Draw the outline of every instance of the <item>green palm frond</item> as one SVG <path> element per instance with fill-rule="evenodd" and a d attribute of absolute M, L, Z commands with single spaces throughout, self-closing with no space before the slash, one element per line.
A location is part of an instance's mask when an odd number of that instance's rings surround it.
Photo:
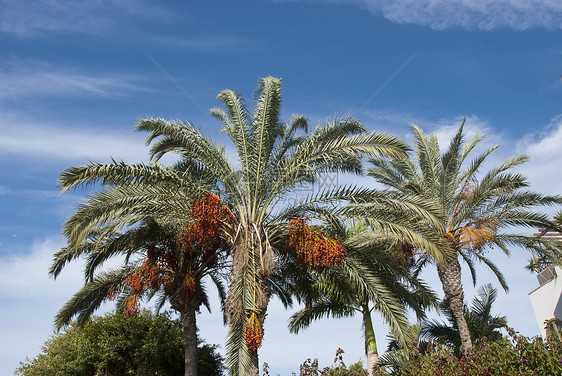
<path fill-rule="evenodd" d="M 110 289 L 118 287 L 134 268 L 133 266 L 113 270 L 109 270 L 98 275 L 92 281 L 85 284 L 61 309 L 57 314 L 55 320 L 55 326 L 58 330 L 70 324 L 71 320 L 76 316 L 78 325 L 83 325 L 91 315 L 107 298 Z"/>
<path fill-rule="evenodd" d="M 338 305 L 327 298 L 322 299 L 324 300 L 316 300 L 311 304 L 298 311 L 291 316 L 288 326 L 291 333 L 299 334 L 299 331 L 309 326 L 312 322 L 326 317 L 339 318 L 349 317 L 354 315 L 358 312 L 355 308 L 348 305 Z"/>
<path fill-rule="evenodd" d="M 113 160 L 112 163 L 104 164 L 93 162 L 87 165 L 69 168 L 61 173 L 58 180 L 58 186 L 61 187 L 61 193 L 80 186 L 86 188 L 95 184 L 119 186 L 132 185 L 137 185 L 150 186 L 155 183 L 162 184 L 175 185 L 176 189 L 187 188 L 194 188 L 189 180 L 184 180 L 180 178 L 175 170 L 166 168 L 157 163 L 152 163 L 148 165 L 142 163 L 130 164 Z"/>

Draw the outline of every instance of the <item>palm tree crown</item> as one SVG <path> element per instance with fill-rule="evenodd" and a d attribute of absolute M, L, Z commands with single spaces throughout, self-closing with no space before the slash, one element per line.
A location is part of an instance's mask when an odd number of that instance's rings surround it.
<path fill-rule="evenodd" d="M 227 231 L 232 247 L 233 264 L 229 291 L 225 309 L 230 329 L 227 344 L 227 362 L 232 374 L 257 373 L 257 348 L 248 349 L 246 332 L 257 333 L 262 325 L 270 296 L 275 290 L 269 279 L 277 263 L 276 258 L 289 231 L 287 224 L 303 206 L 315 202 L 347 198 L 353 195 L 354 189 L 340 188 L 311 197 L 296 207 L 281 207 L 281 200 L 301 184 L 314 182 L 321 173 L 345 171 L 359 173 L 361 169 L 360 156 L 366 154 L 375 157 L 381 155 L 399 157 L 406 147 L 396 138 L 378 133 L 366 133 L 364 127 L 353 119 L 337 119 L 308 133 L 308 124 L 303 116 L 294 116 L 288 124 L 280 122 L 281 81 L 269 76 L 259 80 L 255 96 L 255 109 L 251 114 L 240 95 L 232 90 L 226 90 L 217 95 L 225 109 L 212 109 L 210 113 L 224 124 L 223 131 L 235 145 L 239 165 L 238 169 L 227 159 L 221 148 L 211 143 L 193 127 L 189 125 L 150 119 L 140 121 L 138 129 L 150 131 L 149 141 L 162 136 L 152 147 L 152 154 L 157 157 L 169 152 L 177 152 L 188 158 L 192 158 L 208 168 L 216 179 L 224 197 L 231 206 L 236 219 Z"/>
<path fill-rule="evenodd" d="M 524 155 L 508 159 L 479 178 L 478 174 L 487 158 L 498 146 L 493 146 L 468 162 L 467 160 L 484 136 L 478 135 L 466 141 L 463 132 L 464 121 L 446 151 L 441 154 L 436 135 L 426 135 L 416 126 L 411 126 L 415 141 L 415 158 L 405 159 L 372 160 L 374 167 L 368 170 L 368 174 L 384 185 L 389 191 L 410 200 L 414 197 L 431 203 L 436 221 L 426 222 L 426 226 L 432 234 L 434 244 L 439 245 L 433 249 L 418 249 L 418 260 L 420 267 L 435 262 L 442 286 L 456 320 L 461 336 L 461 353 L 467 355 L 471 350 L 472 345 L 468 328 L 463 313 L 463 293 L 459 257 L 466 262 L 474 278 L 474 261 L 482 261 L 495 273 L 503 287 L 508 288 L 499 270 L 485 255 L 484 251 L 495 245 L 508 255 L 510 246 L 518 245 L 530 249 L 540 249 L 556 258 L 559 254 L 558 245 L 547 240 L 537 239 L 534 235 L 517 234 L 513 232 L 513 227 L 542 228 L 556 227 L 546 215 L 536 211 L 537 207 L 562 203 L 561 196 L 546 196 L 526 190 L 528 183 L 523 175 L 511 171 L 529 159 Z"/>

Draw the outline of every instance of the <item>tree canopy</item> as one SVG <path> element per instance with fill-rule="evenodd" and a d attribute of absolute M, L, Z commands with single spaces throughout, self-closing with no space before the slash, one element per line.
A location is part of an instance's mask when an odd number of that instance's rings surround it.
<path fill-rule="evenodd" d="M 82 326 L 73 323 L 63 332 L 53 334 L 42 346 L 41 353 L 32 359 L 26 359 L 16 371 L 17 376 L 76 376 L 95 375 L 118 376 L 128 375 L 149 376 L 157 375 L 178 376 L 184 374 L 183 337 L 180 324 L 166 315 L 156 315 L 144 310 L 134 317 L 127 317 L 120 313 L 114 313 L 93 317 Z M 200 343 L 198 347 L 198 365 L 199 375 L 209 376 L 221 374 L 223 369 L 222 359 L 215 346 Z"/>

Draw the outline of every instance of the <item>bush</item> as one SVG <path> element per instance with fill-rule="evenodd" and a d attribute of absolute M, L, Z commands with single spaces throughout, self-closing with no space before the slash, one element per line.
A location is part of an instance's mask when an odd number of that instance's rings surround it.
<path fill-rule="evenodd" d="M 472 356 L 467 359 L 457 357 L 450 348 L 440 345 L 430 349 L 424 354 L 414 349 L 413 356 L 405 365 L 398 369 L 390 370 L 391 374 L 399 376 L 413 376 L 484 375 L 496 376 L 511 375 L 524 376 L 539 375 L 543 376 L 552 375 L 562 375 L 562 342 L 557 338 L 550 338 L 546 341 L 539 337 L 529 338 L 520 335 L 514 331 L 508 328 L 508 335 L 505 339 L 489 342 L 485 339 L 475 343 Z M 381 368 L 375 375 L 388 375 Z"/>
<path fill-rule="evenodd" d="M 15 374 L 22 376 L 76 376 L 103 375 L 107 376 L 138 375 L 184 375 L 184 356 L 183 337 L 180 325 L 165 315 L 153 315 L 147 311 L 142 311 L 137 317 L 126 317 L 120 313 L 108 314 L 93 318 L 82 327 L 72 325 L 65 331 L 52 336 L 43 344 L 41 353 L 33 359 L 21 363 Z M 222 358 L 216 351 L 216 346 L 200 344 L 198 350 L 198 363 L 199 375 L 208 376 L 221 374 L 223 369 Z"/>

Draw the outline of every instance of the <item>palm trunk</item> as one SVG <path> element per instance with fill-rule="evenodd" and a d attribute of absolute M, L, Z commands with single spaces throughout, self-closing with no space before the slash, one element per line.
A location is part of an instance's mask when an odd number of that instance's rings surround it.
<path fill-rule="evenodd" d="M 185 343 L 184 351 L 185 367 L 185 376 L 197 376 L 197 338 L 196 317 L 196 313 L 195 309 L 186 308 L 181 311 L 180 315 Z"/>
<path fill-rule="evenodd" d="M 379 357 L 377 349 L 376 340 L 374 331 L 369 307 L 366 304 L 362 306 L 363 321 L 365 333 L 365 352 L 367 359 L 367 367 L 368 375 L 371 376 L 374 374 L 374 368 L 379 366 Z"/>
<path fill-rule="evenodd" d="M 461 278 L 461 269 L 457 258 L 454 259 L 446 261 L 442 264 L 438 264 L 437 268 L 439 276 L 445 296 L 449 302 L 451 311 L 456 321 L 460 336 L 461 341 L 460 348 L 460 356 L 467 357 L 472 354 L 472 343 L 469 330 L 464 313 L 464 296 Z"/>
<path fill-rule="evenodd" d="M 256 313 L 263 328 L 270 296 L 269 280 L 274 264 L 272 247 L 264 245 L 260 245 L 260 241 L 266 237 L 262 232 L 259 237 L 253 229 L 260 226 L 248 226 L 245 233 L 234 247 L 231 280 L 225 306 L 225 314 L 229 328 L 228 337 L 226 347 L 230 373 L 237 376 L 259 376 L 259 362 L 258 351 L 251 351 L 246 348 L 244 335 L 240 336 L 240 331 L 244 331 L 250 312 Z M 252 299 L 251 305 L 244 297 L 244 293 Z"/>
<path fill-rule="evenodd" d="M 252 354 L 252 359 L 253 363 L 248 372 L 248 376 L 259 376 L 259 358 L 258 353 L 257 351 Z"/>

